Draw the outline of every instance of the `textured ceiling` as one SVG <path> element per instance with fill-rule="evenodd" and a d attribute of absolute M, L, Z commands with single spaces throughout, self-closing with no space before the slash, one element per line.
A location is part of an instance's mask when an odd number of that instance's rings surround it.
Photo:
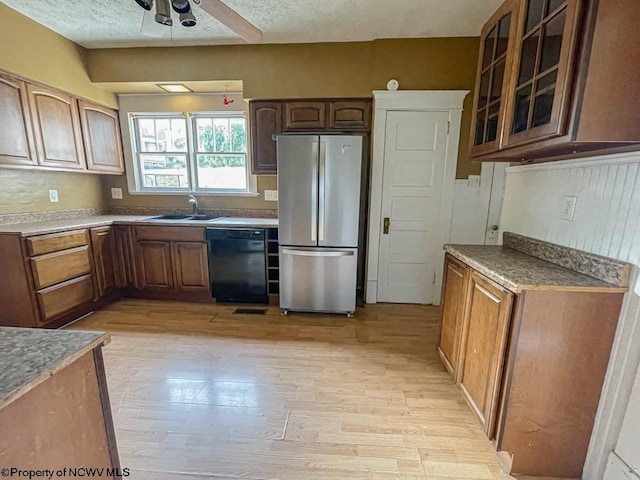
<path fill-rule="evenodd" d="M 227 4 L 264 32 L 262 43 L 295 43 L 363 41 L 386 38 L 437 37 L 458 36 L 478 36 L 482 25 L 503 0 L 224 0 Z M 135 46 L 207 45 L 243 43 L 236 35 L 204 12 L 194 7 L 198 23 L 194 28 L 175 27 L 166 28 L 164 38 L 152 38 L 141 35 L 140 30 L 144 11 L 132 0 L 0 0 L 5 4 L 75 42 L 88 48 L 128 47 Z"/>
<path fill-rule="evenodd" d="M 243 91 L 243 81 L 197 81 L 177 82 L 163 82 L 165 83 L 180 83 L 186 86 L 195 93 L 237 93 Z M 162 82 L 112 82 L 104 84 L 96 82 L 96 85 L 100 86 L 111 92 L 120 94 L 124 93 L 128 94 L 151 93 L 165 94 L 165 91 L 158 87 L 158 83 L 164 83 Z"/>

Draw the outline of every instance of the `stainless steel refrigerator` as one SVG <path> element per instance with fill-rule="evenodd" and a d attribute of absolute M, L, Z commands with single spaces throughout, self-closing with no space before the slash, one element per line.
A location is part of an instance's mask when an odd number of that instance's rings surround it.
<path fill-rule="evenodd" d="M 363 137 L 354 135 L 322 135 L 292 134 L 277 136 L 279 219 L 280 305 L 284 314 L 295 311 L 344 313 L 351 316 L 356 308 L 356 290 L 358 259 L 359 222 L 363 153 Z"/>

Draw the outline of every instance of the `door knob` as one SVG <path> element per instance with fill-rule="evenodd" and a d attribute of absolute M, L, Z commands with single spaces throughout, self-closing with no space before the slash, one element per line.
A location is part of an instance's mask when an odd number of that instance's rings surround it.
<path fill-rule="evenodd" d="M 383 234 L 387 235 L 388 234 L 389 234 L 390 223 L 390 219 L 389 217 L 385 217 L 383 223 Z"/>

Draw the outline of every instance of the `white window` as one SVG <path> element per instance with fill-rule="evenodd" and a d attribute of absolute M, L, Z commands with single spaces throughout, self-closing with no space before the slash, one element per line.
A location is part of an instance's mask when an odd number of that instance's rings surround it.
<path fill-rule="evenodd" d="M 132 146 L 136 176 L 136 190 L 140 192 L 161 192 L 246 193 L 250 191 L 250 179 L 247 158 L 247 129 L 245 116 L 242 112 L 226 113 L 168 114 L 135 114 L 131 116 L 132 126 Z"/>

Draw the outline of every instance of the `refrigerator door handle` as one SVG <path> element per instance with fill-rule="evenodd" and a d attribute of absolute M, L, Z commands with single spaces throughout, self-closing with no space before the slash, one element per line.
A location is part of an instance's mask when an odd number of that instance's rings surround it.
<path fill-rule="evenodd" d="M 286 255 L 302 256 L 315 257 L 343 257 L 354 256 L 355 252 L 352 250 L 342 250 L 322 251 L 302 250 L 287 248 L 283 248 L 282 253 Z"/>
<path fill-rule="evenodd" d="M 325 187 L 326 165 L 326 142 L 322 141 L 320 143 L 320 151 L 319 162 L 320 166 L 319 179 L 319 203 L 318 207 L 319 213 L 319 241 L 324 241 L 325 225 Z"/>
<path fill-rule="evenodd" d="M 311 242 L 317 242 L 318 216 L 318 182 L 313 180 L 311 188 L 312 192 L 311 213 Z M 318 150 L 319 146 L 318 142 L 313 142 L 312 147 L 313 166 L 312 169 L 312 178 L 317 179 L 318 177 Z"/>

